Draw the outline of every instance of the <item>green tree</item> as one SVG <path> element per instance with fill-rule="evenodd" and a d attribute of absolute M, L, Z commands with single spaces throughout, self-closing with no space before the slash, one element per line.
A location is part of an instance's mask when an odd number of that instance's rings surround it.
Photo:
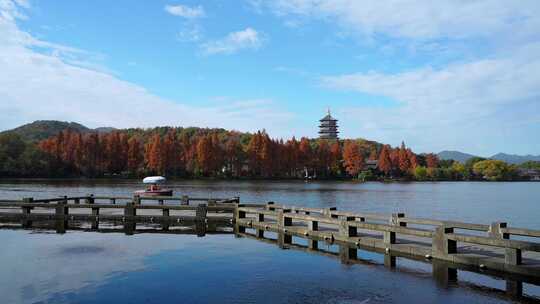
<path fill-rule="evenodd" d="M 418 181 L 426 181 L 428 177 L 426 167 L 422 166 L 418 166 L 413 170 L 414 178 Z"/>
<path fill-rule="evenodd" d="M 473 168 L 473 172 L 478 175 L 485 179 L 493 181 L 508 180 L 514 179 L 517 174 L 515 166 L 509 165 L 505 162 L 500 160 L 484 160 L 478 162 L 474 164 Z"/>
<path fill-rule="evenodd" d="M 454 180 L 461 180 L 465 179 L 469 177 L 469 175 L 464 165 L 461 163 L 457 161 L 452 164 L 451 169 L 452 173 L 452 177 L 450 177 Z"/>

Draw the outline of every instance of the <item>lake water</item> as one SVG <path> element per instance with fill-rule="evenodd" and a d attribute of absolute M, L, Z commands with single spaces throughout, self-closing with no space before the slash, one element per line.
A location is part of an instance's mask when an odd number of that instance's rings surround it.
<path fill-rule="evenodd" d="M 209 235 L 202 237 L 187 235 L 137 234 L 130 236 L 119 233 L 73 232 L 61 235 L 46 231 L 14 230 L 0 230 L 0 303 L 299 303 L 505 303 L 513 301 L 504 296 L 505 280 L 459 270 L 457 282 L 442 286 L 431 274 L 431 264 L 398 258 L 397 269 L 384 268 L 382 254 L 361 252 L 365 263 L 346 265 L 335 258 L 292 249 L 284 250 L 275 245 L 248 238 L 238 238 L 233 235 Z M 390 183 L 318 182 L 314 183 L 265 181 L 177 181 L 170 184 L 176 195 L 226 197 L 241 196 L 241 202 L 260 203 L 270 201 L 284 204 L 323 207 L 337 207 L 341 210 L 380 212 L 403 212 L 411 216 L 488 223 L 497 220 L 507 221 L 511 226 L 540 229 L 540 183 Z M 0 198 L 49 197 L 64 195 L 130 195 L 142 186 L 136 181 L 54 181 L 37 180 L 33 181 L 0 181 Z M 540 293 L 539 286 L 524 284 L 524 292 L 538 299 Z"/>

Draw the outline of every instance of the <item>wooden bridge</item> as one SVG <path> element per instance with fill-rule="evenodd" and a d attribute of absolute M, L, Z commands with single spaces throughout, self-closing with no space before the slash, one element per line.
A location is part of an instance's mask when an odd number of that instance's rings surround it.
<path fill-rule="evenodd" d="M 241 204 L 239 198 L 152 197 L 86 196 L 77 197 L 63 197 L 48 199 L 25 198 L 21 200 L 0 200 L 0 221 L 12 227 L 54 228 L 59 233 L 64 233 L 66 229 L 123 231 L 128 234 L 143 232 L 182 233 L 195 233 L 201 236 L 210 233 L 234 233 L 239 236 L 251 237 L 276 243 L 279 247 L 294 248 L 321 253 L 320 244 L 338 245 L 339 251 L 336 255 L 345 263 L 363 260 L 359 249 L 378 252 L 384 255 L 384 264 L 390 267 L 396 267 L 396 256 L 432 263 L 438 278 L 448 281 L 456 278 L 458 269 L 483 273 L 507 279 L 507 293 L 519 297 L 523 291 L 523 282 L 540 285 L 540 231 L 522 228 L 508 227 L 507 223 L 499 222 L 481 224 L 408 217 L 401 213 L 390 214 L 356 213 L 327 208 L 310 208 L 278 205 L 272 202 L 261 204 Z"/>

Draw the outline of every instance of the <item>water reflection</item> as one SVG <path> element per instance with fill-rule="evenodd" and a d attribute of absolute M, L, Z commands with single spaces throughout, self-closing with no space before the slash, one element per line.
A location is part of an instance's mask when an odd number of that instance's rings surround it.
<path fill-rule="evenodd" d="M 422 262 L 433 267 L 431 272 L 407 267 L 407 259 L 382 253 L 372 253 L 363 250 L 355 257 L 347 247 L 321 242 L 316 251 L 304 245 L 279 243 L 283 236 L 268 234 L 271 238 L 260 238 L 249 232 L 235 235 L 207 235 L 203 238 L 174 231 L 161 231 L 165 234 L 140 230 L 131 236 L 118 233 L 105 233 L 69 231 L 63 235 L 41 231 L 11 230 L 0 230 L 0 237 L 6 245 L 0 253 L 4 268 L 0 273 L 0 291 L 4 303 L 159 303 L 165 302 L 204 303 L 212 302 L 229 303 L 396 303 L 404 302 L 423 303 L 505 302 L 511 299 L 499 291 L 484 288 L 474 283 L 462 283 L 458 281 L 458 271 L 449 264 Z M 385 261 L 379 265 L 370 255 L 380 256 Z M 534 298 L 524 297 L 521 302 L 532 302 Z M 338 267 L 340 261 L 344 267 Z"/>
<path fill-rule="evenodd" d="M 283 249 L 294 249 L 298 250 L 336 258 L 344 265 L 362 264 L 379 264 L 372 259 L 364 257 L 365 252 L 377 252 L 382 256 L 383 264 L 387 269 L 396 270 L 398 256 L 404 261 L 403 259 L 419 260 L 427 264 L 431 264 L 431 270 L 432 276 L 438 288 L 446 290 L 452 287 L 458 287 L 458 269 L 464 272 L 477 271 L 474 267 L 437 260 L 422 260 L 417 257 L 411 255 L 396 255 L 384 251 L 364 246 L 354 247 L 344 244 L 336 244 L 308 238 L 307 243 L 299 244 L 296 237 L 292 237 L 282 233 L 278 233 L 276 238 L 271 238 L 264 237 L 264 233 L 259 230 L 248 229 L 236 235 L 272 243 Z M 540 282 L 539 278 L 515 275 L 489 270 L 483 270 L 484 274 L 497 276 L 498 278 L 506 281 L 505 289 L 501 289 L 489 288 L 481 284 L 486 280 L 483 278 L 477 279 L 475 283 L 466 282 L 465 286 L 472 290 L 483 292 L 489 291 L 499 296 L 505 296 L 509 299 L 524 302 L 535 302 L 540 300 L 539 288 Z M 532 295 L 524 295 L 523 290 L 523 281 L 537 285 Z M 400 272 L 416 275 L 419 273 L 415 270 L 412 270 L 406 267 L 399 267 Z M 330 244 L 338 248 L 337 252 L 329 247 L 325 249 L 319 245 L 321 243 L 328 245 Z M 251 233 L 254 230 L 256 234 Z"/>

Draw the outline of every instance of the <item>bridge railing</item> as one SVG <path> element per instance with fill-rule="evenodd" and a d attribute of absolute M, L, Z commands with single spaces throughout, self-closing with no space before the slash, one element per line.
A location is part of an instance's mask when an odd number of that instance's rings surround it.
<path fill-rule="evenodd" d="M 69 221 L 79 221 L 90 222 L 92 229 L 97 229 L 100 222 L 107 221 L 121 222 L 128 230 L 134 230 L 137 223 L 154 224 L 161 224 L 166 231 L 170 225 L 181 226 L 196 224 L 196 226 L 203 226 L 209 229 L 215 228 L 219 224 L 231 224 L 233 216 L 223 216 L 217 215 L 207 216 L 208 213 L 234 213 L 235 205 L 240 200 L 236 198 L 224 199 L 201 198 L 171 197 L 136 197 L 132 200 L 118 205 L 115 200 L 130 198 L 117 196 L 99 196 L 89 195 L 72 197 L 65 196 L 57 198 L 42 199 L 26 198 L 19 200 L 0 200 L 0 209 L 7 209 L 9 212 L 0 212 L 0 219 L 6 221 L 19 221 L 23 227 L 31 227 L 34 221 L 56 221 L 56 228 L 58 232 L 63 232 L 67 229 Z M 180 201 L 200 201 L 198 205 L 178 204 L 142 204 L 142 200 L 159 201 L 165 200 Z M 115 209 L 121 211 L 120 214 L 102 214 L 103 209 Z M 138 214 L 137 210 L 154 210 L 153 214 Z M 181 214 L 170 214 L 178 211 L 188 211 Z M 20 209 L 20 212 L 13 212 L 12 209 Z M 109 200 L 109 203 L 104 203 L 103 200 Z"/>
<path fill-rule="evenodd" d="M 110 196 L 89 194 L 84 196 L 64 196 L 53 198 L 39 198 L 27 197 L 20 200 L 6 199 L 0 199 L 0 203 L 15 203 L 19 202 L 34 203 L 52 203 L 63 202 L 77 204 L 85 203 L 88 204 L 94 204 L 92 203 L 107 201 L 111 204 L 115 204 L 121 201 L 124 203 L 132 202 L 136 204 L 141 204 L 145 201 L 153 202 L 157 202 L 162 205 L 166 202 L 170 202 L 174 203 L 177 202 L 182 205 L 189 205 L 190 202 L 206 202 L 208 205 L 234 203 L 239 203 L 239 197 L 226 198 L 210 197 L 191 197 L 187 195 L 177 196 L 142 196 L 138 195 L 128 196 Z"/>
<path fill-rule="evenodd" d="M 530 229 L 509 227 L 503 222 L 496 222 L 489 224 L 481 224 L 407 217 L 402 213 L 387 214 L 373 213 L 359 213 L 344 211 L 339 211 L 334 208 L 311 208 L 281 205 L 271 202 L 262 207 L 258 207 L 238 205 L 235 215 L 236 221 L 239 225 L 239 232 L 245 232 L 246 227 L 256 229 L 258 236 L 264 235 L 264 231 L 282 232 L 286 234 L 283 239 L 284 243 L 290 243 L 293 236 L 316 238 L 326 241 L 336 241 L 343 242 L 356 246 L 365 245 L 377 247 L 387 250 L 404 250 L 412 254 L 475 265 L 481 267 L 492 267 L 503 269 L 523 264 L 522 251 L 540 252 L 540 243 L 536 241 L 540 235 L 540 231 Z M 502 264 L 489 259 L 488 255 L 481 257 L 482 250 L 478 250 L 480 256 L 459 255 L 457 242 L 475 245 L 479 248 L 503 248 L 504 261 Z M 414 237 L 406 241 L 431 241 L 430 246 L 404 246 L 404 242 L 397 242 L 397 235 Z M 511 235 L 530 237 L 534 240 L 510 240 Z M 316 243 L 309 239 L 309 248 L 316 248 Z M 467 231 L 476 232 L 476 234 L 466 234 Z M 494 251 L 487 254 L 502 254 Z M 486 235 L 477 235 L 483 231 Z M 455 230 L 464 231 L 460 234 Z M 381 233 L 383 238 L 378 239 Z"/>

